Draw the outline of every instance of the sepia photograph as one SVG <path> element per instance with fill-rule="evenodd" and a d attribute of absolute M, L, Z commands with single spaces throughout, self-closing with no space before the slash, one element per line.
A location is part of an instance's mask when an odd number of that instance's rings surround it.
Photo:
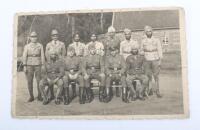
<path fill-rule="evenodd" d="M 36 118 L 55 119 L 59 118 L 64 119 L 150 119 L 189 118 L 188 91 L 187 56 L 185 26 L 185 16 L 183 8 L 173 7 L 166 8 L 154 8 L 120 9 L 84 10 L 56 12 L 41 12 L 17 13 L 14 18 L 13 71 L 12 114 L 14 118 Z"/>

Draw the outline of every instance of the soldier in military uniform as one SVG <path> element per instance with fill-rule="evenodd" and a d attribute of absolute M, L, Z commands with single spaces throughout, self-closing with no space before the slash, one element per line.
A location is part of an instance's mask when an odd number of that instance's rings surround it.
<path fill-rule="evenodd" d="M 26 75 L 28 83 L 28 89 L 30 97 L 28 100 L 28 102 L 30 102 L 34 101 L 33 88 L 33 80 L 34 74 L 36 79 L 38 91 L 38 100 L 42 100 L 41 94 L 39 90 L 39 82 L 41 78 L 41 64 L 42 66 L 45 62 L 45 59 L 44 54 L 43 45 L 37 42 L 37 33 L 33 31 L 30 35 L 30 43 L 26 45 L 25 44 L 23 55 L 23 59 L 24 71 Z"/>
<path fill-rule="evenodd" d="M 68 105 L 70 103 L 69 92 L 69 83 L 73 81 L 73 82 L 78 83 L 79 83 L 79 100 L 80 104 L 84 104 L 85 103 L 84 98 L 84 82 L 82 74 L 81 59 L 80 57 L 76 56 L 75 55 L 75 49 L 71 46 L 69 47 L 68 48 L 68 55 L 65 59 L 65 76 L 63 77 L 64 83 L 64 104 Z M 74 98 L 73 96 L 72 98 Z"/>
<path fill-rule="evenodd" d="M 84 58 L 83 63 L 83 68 L 84 78 L 86 90 L 87 101 L 88 99 L 90 103 L 91 102 L 93 98 L 93 93 L 91 88 L 90 87 L 90 83 L 92 79 L 98 79 L 100 82 L 99 94 L 99 98 L 100 102 L 103 102 L 104 95 L 103 97 L 104 92 L 105 82 L 104 65 L 104 61 L 102 56 L 96 54 L 96 49 L 94 45 L 92 44 L 88 46 L 89 52 L 90 54 Z"/>
<path fill-rule="evenodd" d="M 130 29 L 126 28 L 127 29 L 124 29 L 125 40 L 120 43 L 120 54 L 123 55 L 123 56 L 126 61 L 126 59 L 130 54 L 131 56 L 131 48 L 139 48 L 139 45 L 137 41 L 132 39 L 131 38 L 132 33 Z"/>
<path fill-rule="evenodd" d="M 121 82 L 123 88 L 122 97 L 123 102 L 128 102 L 127 95 L 126 76 L 125 78 L 125 76 L 126 66 L 124 58 L 118 52 L 118 48 L 114 47 L 111 47 L 109 48 L 111 53 L 110 56 L 107 57 L 105 62 L 106 70 L 105 69 L 106 73 L 106 97 L 105 102 L 109 102 L 110 101 L 112 97 L 111 98 L 111 93 L 110 91 L 111 85 L 113 82 L 113 81 L 117 82 Z"/>
<path fill-rule="evenodd" d="M 52 42 L 51 40 L 48 44 L 47 42 L 45 54 L 47 61 L 48 61 L 50 57 L 49 53 L 52 49 L 53 50 L 57 53 L 58 57 L 58 59 L 60 59 L 64 58 L 65 54 L 66 56 L 66 51 L 65 44 L 57 39 L 60 37 L 58 37 L 59 35 L 58 31 L 55 29 L 53 30 L 52 30 L 51 34 Z"/>
<path fill-rule="evenodd" d="M 141 100 L 145 100 L 144 95 L 144 91 L 148 86 L 148 78 L 146 74 L 145 76 L 144 69 L 144 56 L 138 54 L 139 50 L 139 48 L 137 47 L 135 48 L 131 48 L 131 55 L 128 56 L 126 60 L 127 72 L 127 77 L 126 79 L 128 88 L 131 90 L 132 96 L 132 101 L 135 101 L 137 97 Z M 138 84 L 136 80 L 139 80 L 139 82 Z"/>
<path fill-rule="evenodd" d="M 110 50 L 109 49 L 111 46 L 114 47 L 118 48 L 118 52 L 119 52 L 120 46 L 120 39 L 115 36 L 116 31 L 114 27 L 112 26 L 111 25 L 108 29 L 108 32 L 106 40 L 104 42 L 105 55 L 107 56 L 110 55 Z"/>
<path fill-rule="evenodd" d="M 156 83 L 155 90 L 155 92 L 158 98 L 160 98 L 162 97 L 159 90 L 159 75 L 161 60 L 163 56 L 162 50 L 162 46 L 160 41 L 159 39 L 154 37 L 152 27 L 146 25 L 144 29 L 146 37 L 142 40 L 141 45 L 141 54 L 144 54 L 145 60 L 144 69 L 145 67 L 145 73 L 148 75 L 149 81 L 153 81 L 151 80 L 154 79 Z"/>
<path fill-rule="evenodd" d="M 97 42 L 97 37 L 95 33 L 92 33 L 91 37 L 89 38 L 91 38 L 91 42 L 88 43 L 85 47 L 86 51 L 85 49 L 85 56 L 87 56 L 89 54 L 88 47 L 89 46 L 92 44 L 94 44 L 94 45 L 96 49 L 96 54 L 101 55 L 99 56 L 104 56 L 104 47 L 103 43 L 102 43 L 98 41 Z"/>
<path fill-rule="evenodd" d="M 108 32 L 106 40 L 105 39 L 104 44 L 105 56 L 109 56 L 110 55 L 110 51 L 109 48 L 112 47 L 116 47 L 117 49 L 118 54 L 120 51 L 120 42 L 121 42 L 119 38 L 117 37 L 116 37 L 115 33 L 116 35 L 116 31 L 114 27 L 112 26 L 111 25 L 108 29 Z M 119 97 L 120 97 L 119 90 L 118 86 L 117 88 L 116 86 L 116 96 Z"/>
<path fill-rule="evenodd" d="M 80 37 L 78 33 L 74 34 L 73 40 L 74 38 L 73 43 L 69 44 L 69 47 L 71 47 L 75 48 L 75 52 L 76 56 L 83 57 L 85 53 L 85 44 L 81 42 L 80 41 Z"/>
<path fill-rule="evenodd" d="M 56 95 L 55 104 L 59 105 L 61 101 L 61 97 L 63 88 L 63 79 L 62 79 L 64 75 L 64 71 L 63 62 L 62 63 L 61 59 L 57 60 L 58 59 L 58 55 L 56 51 L 52 50 L 50 51 L 49 52 L 50 58 L 48 62 L 42 67 L 42 80 L 40 82 L 39 87 L 41 92 L 43 96 L 43 104 L 45 105 L 49 103 L 49 102 L 52 98 L 52 92 L 49 90 L 54 90 L 54 85 L 57 85 L 58 89 L 57 87 Z M 46 88 L 47 86 L 47 90 Z M 50 93 L 50 97 L 49 95 Z"/>

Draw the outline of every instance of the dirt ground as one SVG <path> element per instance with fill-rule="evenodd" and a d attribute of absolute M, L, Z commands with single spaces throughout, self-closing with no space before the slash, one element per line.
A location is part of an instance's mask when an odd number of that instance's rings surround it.
<path fill-rule="evenodd" d="M 73 100 L 70 105 L 55 105 L 54 101 L 47 105 L 42 105 L 42 103 L 36 100 L 31 103 L 27 103 L 28 95 L 27 84 L 25 76 L 23 72 L 18 72 L 17 76 L 18 78 L 17 89 L 16 93 L 15 116 L 46 116 L 50 115 L 53 116 L 76 115 L 162 115 L 179 114 L 183 114 L 183 99 L 182 90 L 181 77 L 180 72 L 174 71 L 172 72 L 162 72 L 160 75 L 160 90 L 163 95 L 163 98 L 159 99 L 154 96 L 152 96 L 148 99 L 144 101 L 140 101 L 138 100 L 127 104 L 122 102 L 121 98 L 115 96 L 110 103 L 100 103 L 98 100 L 98 96 L 96 96 L 92 103 L 80 105 L 78 101 L 78 96 Z M 34 95 L 37 96 L 36 86 L 34 89 Z"/>

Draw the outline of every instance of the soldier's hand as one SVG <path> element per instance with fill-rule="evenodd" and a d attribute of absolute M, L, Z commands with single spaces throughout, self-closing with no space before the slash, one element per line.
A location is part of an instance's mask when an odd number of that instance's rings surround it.
<path fill-rule="evenodd" d="M 119 74 L 120 78 L 122 74 L 120 72 Z"/>
<path fill-rule="evenodd" d="M 112 77 L 112 74 L 109 74 L 109 77 Z"/>
<path fill-rule="evenodd" d="M 27 68 L 28 67 L 24 66 L 24 69 L 23 69 L 25 73 L 27 72 Z"/>
<path fill-rule="evenodd" d="M 75 73 L 74 76 L 75 79 L 77 79 L 78 75 L 78 73 Z"/>

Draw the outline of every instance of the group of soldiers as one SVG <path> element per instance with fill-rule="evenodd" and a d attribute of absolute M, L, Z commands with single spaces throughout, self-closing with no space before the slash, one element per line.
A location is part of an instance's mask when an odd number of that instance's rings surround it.
<path fill-rule="evenodd" d="M 91 81 L 95 79 L 99 81 L 99 101 L 107 103 L 111 101 L 113 96 L 113 91 L 112 84 L 120 84 L 122 87 L 122 101 L 126 103 L 131 102 L 128 100 L 135 101 L 136 99 L 145 100 L 150 95 L 155 93 L 158 98 L 162 97 L 159 91 L 159 73 L 162 56 L 162 47 L 159 39 L 154 37 L 152 27 L 148 26 L 144 27 L 145 38 L 142 40 L 140 46 L 137 40 L 132 40 L 132 31 L 129 29 L 124 29 L 125 40 L 121 42 L 120 41 L 115 34 L 116 32 L 114 27 L 110 26 L 108 29 L 108 36 L 104 43 L 97 41 L 97 35 L 93 32 L 90 37 L 91 42 L 85 44 L 80 42 L 80 37 L 78 33 L 74 34 L 73 39 L 73 43 L 69 44 L 66 52 L 65 44 L 59 40 L 59 32 L 55 29 L 51 31 L 51 36 L 52 40 L 46 46 L 45 53 L 42 44 L 38 42 L 37 33 L 34 31 L 29 34 L 30 44 L 25 45 L 23 55 L 23 64 L 28 83 L 28 89 L 30 97 L 27 102 L 34 102 L 33 85 L 33 79 L 35 74 L 38 91 L 37 99 L 43 102 L 44 105 L 55 99 L 55 104 L 59 104 L 63 101 L 66 106 L 76 97 L 76 91 L 75 87 L 72 87 L 72 94 L 68 91 L 73 82 L 79 86 L 79 100 L 80 104 L 91 102 L 94 98 Z M 153 90 L 149 88 L 151 80 L 155 80 L 155 86 Z M 120 97 L 119 89 L 117 86 L 116 91 L 116 96 Z M 54 90 L 54 85 L 58 86 L 56 90 Z"/>

